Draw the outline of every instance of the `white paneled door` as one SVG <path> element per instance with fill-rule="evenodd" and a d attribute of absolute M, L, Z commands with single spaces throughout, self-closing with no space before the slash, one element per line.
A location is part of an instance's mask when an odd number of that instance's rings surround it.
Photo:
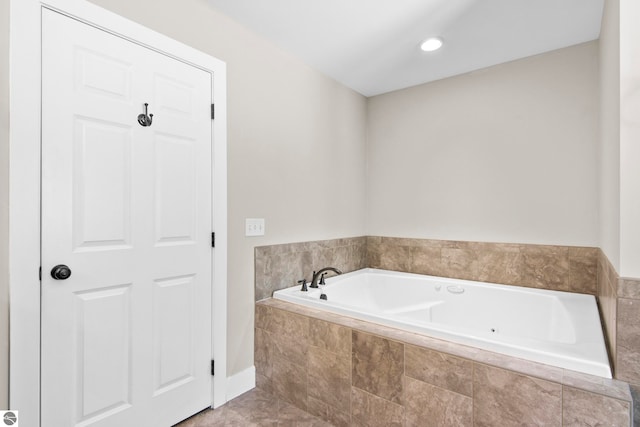
<path fill-rule="evenodd" d="M 55 12 L 43 10 L 42 104 L 42 288 L 41 401 L 42 427 L 99 426 L 169 426 L 211 405 L 211 355 L 212 199 L 211 74 L 200 69 Z M 151 126 L 142 126 L 138 120 L 147 102 Z"/>

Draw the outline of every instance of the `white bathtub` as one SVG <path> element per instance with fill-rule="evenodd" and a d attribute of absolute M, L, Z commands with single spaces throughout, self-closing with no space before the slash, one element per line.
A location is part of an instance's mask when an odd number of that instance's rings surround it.
<path fill-rule="evenodd" d="M 327 279 L 324 291 L 329 299 L 320 301 L 320 290 L 312 289 L 303 293 L 298 286 L 274 292 L 274 298 L 305 305 L 446 340 L 516 357 L 611 379 L 611 373 L 595 298 L 588 295 L 477 282 L 373 269 L 364 269 Z"/>

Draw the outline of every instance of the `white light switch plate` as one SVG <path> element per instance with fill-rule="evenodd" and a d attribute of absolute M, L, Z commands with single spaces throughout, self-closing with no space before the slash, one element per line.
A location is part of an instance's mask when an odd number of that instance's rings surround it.
<path fill-rule="evenodd" d="M 263 236 L 265 233 L 265 218 L 246 218 L 245 223 L 245 236 Z"/>

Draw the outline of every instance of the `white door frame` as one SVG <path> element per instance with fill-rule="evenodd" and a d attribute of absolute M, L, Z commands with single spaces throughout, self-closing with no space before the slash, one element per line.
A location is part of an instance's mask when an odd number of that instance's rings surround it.
<path fill-rule="evenodd" d="M 41 84 L 41 8 L 46 7 L 212 73 L 213 77 L 212 93 L 216 116 L 212 122 L 213 150 L 213 230 L 216 234 L 216 246 L 213 267 L 212 312 L 213 354 L 218 374 L 213 377 L 212 406 L 217 407 L 225 403 L 227 383 L 226 372 L 226 341 L 227 227 L 226 132 L 226 63 L 83 0 L 10 0 L 10 193 L 9 197 L 10 301 L 10 373 L 9 390 L 10 408 L 19 411 L 21 423 L 26 426 L 38 426 L 40 422 L 40 284 L 38 271 L 40 264 L 40 232 Z"/>

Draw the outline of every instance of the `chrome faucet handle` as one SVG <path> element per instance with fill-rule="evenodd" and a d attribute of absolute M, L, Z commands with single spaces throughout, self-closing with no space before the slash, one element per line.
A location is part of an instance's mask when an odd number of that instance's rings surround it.
<path fill-rule="evenodd" d="M 306 279 L 302 278 L 304 279 L 297 281 L 297 283 L 303 285 L 301 286 L 301 290 L 302 292 L 306 292 L 308 291 Z"/>

